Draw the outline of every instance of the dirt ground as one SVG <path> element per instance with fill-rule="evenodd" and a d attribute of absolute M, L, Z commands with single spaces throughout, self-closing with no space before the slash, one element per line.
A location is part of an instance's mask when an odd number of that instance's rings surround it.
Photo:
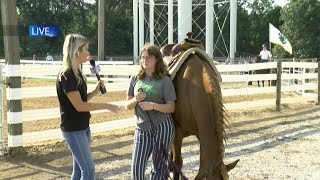
<path fill-rule="evenodd" d="M 320 180 L 320 162 L 318 157 L 320 156 L 320 107 L 309 102 L 302 102 L 298 104 L 283 104 L 280 112 L 274 111 L 275 107 L 260 109 L 241 110 L 229 112 L 230 118 L 230 122 L 229 129 L 226 129 L 228 139 L 225 154 L 225 164 L 241 159 L 236 168 L 229 172 L 230 180 L 280 180 L 284 179 L 293 180 Z M 31 145 L 24 148 L 24 153 L 13 157 L 8 155 L 0 158 L 0 179 L 8 180 L 15 179 L 69 179 L 71 172 L 71 155 L 65 143 L 58 141 L 51 141 L 44 144 Z M 96 167 L 96 179 L 130 179 L 130 166 L 133 137 L 133 128 L 126 128 L 99 134 L 94 134 L 92 141 L 92 151 Z M 196 175 L 199 164 L 199 144 L 194 136 L 184 139 L 183 148 L 183 154 L 184 164 L 183 171 L 191 180 Z M 25 127 L 37 129 L 57 128 L 58 120 L 48 120 L 48 123 L 33 122 Z M 96 99 L 98 101 L 114 101 L 123 100 L 126 92 L 119 92 L 118 96 L 115 94 L 109 94 L 107 99 L 101 97 Z M 130 117 L 133 113 L 129 111 L 119 115 L 125 117 Z M 237 98 L 224 99 L 228 102 L 239 101 L 241 97 Z M 33 104 L 37 100 L 31 100 L 27 103 L 24 103 L 24 106 L 32 108 L 28 103 Z M 101 117 L 93 117 L 93 123 L 101 121 Z M 106 117 L 112 118 L 106 120 L 112 120 L 113 114 L 109 113 Z M 56 107 L 57 104 L 46 103 L 51 107 Z M 150 169 L 150 165 L 146 172 L 148 176 Z M 244 98 L 258 98 L 260 97 L 243 97 Z M 49 97 L 45 102 L 51 101 Z"/>
<path fill-rule="evenodd" d="M 319 159 L 320 153 L 319 149 L 320 129 L 320 107 L 307 103 L 308 104 L 290 105 L 285 105 L 282 112 L 276 112 L 272 108 L 230 113 L 230 129 L 227 129 L 228 143 L 226 150 L 225 163 L 229 163 L 237 159 L 241 159 L 236 168 L 229 172 L 230 179 L 241 180 L 273 180 L 277 179 L 304 180 L 316 180 L 320 179 L 320 163 Z M 36 145 L 25 147 L 25 154 L 13 157 L 7 156 L 1 158 L 0 169 L 0 179 L 68 179 L 71 172 L 71 155 L 66 145 L 61 142 L 48 142 L 44 145 Z M 93 135 L 92 146 L 93 155 L 96 166 L 96 172 L 97 179 L 130 179 L 130 159 L 132 150 L 133 132 L 133 128 L 127 128 L 100 134 Z M 196 175 L 198 167 L 199 151 L 199 145 L 195 137 L 191 137 L 184 140 L 183 147 L 184 168 L 183 169 L 184 173 L 191 179 Z M 149 175 L 150 166 L 147 171 Z"/>

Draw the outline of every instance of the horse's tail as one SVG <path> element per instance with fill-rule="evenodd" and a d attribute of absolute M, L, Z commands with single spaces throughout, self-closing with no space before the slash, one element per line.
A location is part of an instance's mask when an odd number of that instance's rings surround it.
<path fill-rule="evenodd" d="M 223 103 L 222 93 L 221 91 L 220 82 L 218 78 L 210 67 L 210 65 L 205 68 L 204 67 L 203 79 L 207 81 L 208 85 L 206 91 L 209 97 L 209 108 L 211 109 L 210 122 L 212 126 L 216 128 L 218 144 L 218 147 L 220 147 L 219 155 L 222 159 L 224 155 L 224 143 L 226 135 L 224 128 L 226 126 L 228 119 L 227 111 L 224 106 Z"/>

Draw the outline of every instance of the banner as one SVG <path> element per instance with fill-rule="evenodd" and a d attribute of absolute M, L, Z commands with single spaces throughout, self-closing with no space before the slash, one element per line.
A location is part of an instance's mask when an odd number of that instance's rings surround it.
<path fill-rule="evenodd" d="M 282 33 L 270 23 L 269 24 L 269 41 L 272 43 L 277 44 L 281 46 L 288 52 L 291 54 L 292 54 L 292 47 L 290 43 Z"/>

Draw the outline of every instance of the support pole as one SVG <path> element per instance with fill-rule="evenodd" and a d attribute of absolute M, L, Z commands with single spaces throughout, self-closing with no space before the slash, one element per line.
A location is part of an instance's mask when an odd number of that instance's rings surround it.
<path fill-rule="evenodd" d="M 236 33 L 237 11 L 237 0 L 230 0 L 230 46 L 229 57 L 231 62 L 233 62 L 235 57 L 236 45 Z"/>
<path fill-rule="evenodd" d="M 98 61 L 102 61 L 105 60 L 104 55 L 104 38 L 105 20 L 105 13 L 104 0 L 99 0 L 98 3 L 99 3 L 98 6 Z"/>
<path fill-rule="evenodd" d="M 150 34 L 150 43 L 153 44 L 154 44 L 154 0 L 149 0 L 149 18 Z"/>
<path fill-rule="evenodd" d="M 192 0 L 178 0 L 178 43 L 179 43 L 184 40 L 187 36 L 185 35 L 189 32 L 192 32 Z"/>
<path fill-rule="evenodd" d="M 206 0 L 206 48 L 206 52 L 209 56 L 211 59 L 213 56 L 213 31 L 214 25 L 213 27 L 214 19 L 214 13 L 213 15 L 214 9 L 214 0 Z"/>
<path fill-rule="evenodd" d="M 144 0 L 139 0 L 139 49 L 142 49 L 144 45 Z"/>
<path fill-rule="evenodd" d="M 7 87 L 6 91 L 7 97 L 7 111 L 8 133 L 8 146 L 12 155 L 19 154 L 23 153 L 23 137 L 22 114 L 21 91 L 21 68 L 20 63 L 18 26 L 17 21 L 16 0 L 1 0 L 1 9 L 3 29 L 3 33 L 5 54 L 5 62 L 7 70 L 6 75 L 7 75 L 6 79 Z"/>
<path fill-rule="evenodd" d="M 173 0 L 168 0 L 168 44 L 174 43 L 173 42 Z"/>
<path fill-rule="evenodd" d="M 134 57 L 133 62 L 134 64 L 138 64 L 138 51 L 139 53 L 138 44 L 138 0 L 133 0 L 133 59 Z"/>

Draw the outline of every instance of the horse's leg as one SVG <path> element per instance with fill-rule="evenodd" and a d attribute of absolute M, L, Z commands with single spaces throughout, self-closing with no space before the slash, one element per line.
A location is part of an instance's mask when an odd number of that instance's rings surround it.
<path fill-rule="evenodd" d="M 260 87 L 259 81 L 257 81 L 258 83 L 258 87 Z"/>
<path fill-rule="evenodd" d="M 173 145 L 172 146 L 172 153 L 174 165 L 176 167 L 172 167 L 173 169 L 173 179 L 175 180 L 179 180 L 179 173 L 181 170 L 183 163 L 182 157 L 181 154 L 181 149 L 182 145 L 183 135 L 180 129 L 181 128 L 176 127 L 176 132 Z"/>
<path fill-rule="evenodd" d="M 189 96 L 192 108 L 193 115 L 197 124 L 198 130 L 198 134 L 196 135 L 199 139 L 200 143 L 200 164 L 198 173 L 194 179 L 201 179 L 202 176 L 205 175 L 206 171 L 211 171 L 210 166 L 214 166 L 211 164 L 218 161 L 217 156 L 218 152 L 221 147 L 217 147 L 218 139 L 221 138 L 217 136 L 217 132 L 215 129 L 215 125 L 214 121 L 218 121 L 222 122 L 215 116 L 219 114 L 216 108 L 210 102 L 211 98 L 208 99 L 208 95 L 202 91 L 198 88 L 193 88 L 189 90 L 191 94 L 195 94 L 198 96 Z M 202 108 L 206 106 L 208 108 Z M 218 118 L 223 118 L 222 116 Z"/>
<path fill-rule="evenodd" d="M 262 84 L 264 88 L 264 81 L 262 81 Z"/>
<path fill-rule="evenodd" d="M 249 81 L 248 83 L 248 87 L 250 85 L 252 85 L 252 81 Z M 252 74 L 252 71 L 249 71 L 248 74 Z"/>

